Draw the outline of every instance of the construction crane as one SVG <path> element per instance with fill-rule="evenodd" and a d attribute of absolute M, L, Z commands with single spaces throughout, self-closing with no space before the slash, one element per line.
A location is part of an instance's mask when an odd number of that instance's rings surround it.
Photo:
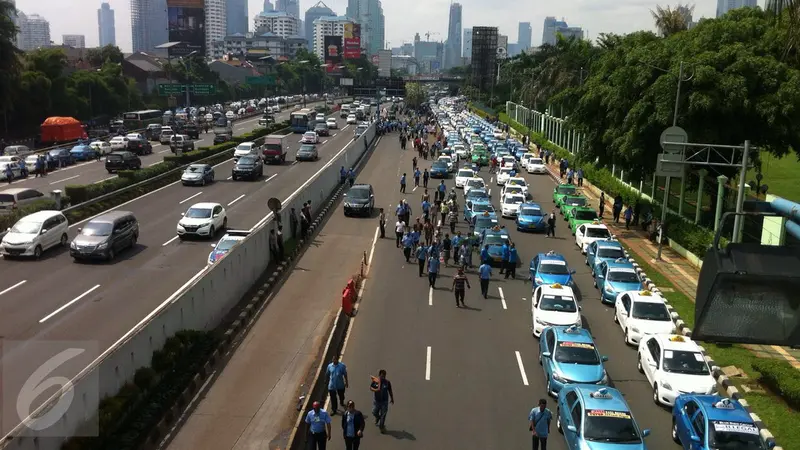
<path fill-rule="evenodd" d="M 430 36 L 433 35 L 440 35 L 440 33 L 438 32 L 431 32 L 429 31 L 425 33 L 427 43 L 428 42 L 430 42 Z"/>

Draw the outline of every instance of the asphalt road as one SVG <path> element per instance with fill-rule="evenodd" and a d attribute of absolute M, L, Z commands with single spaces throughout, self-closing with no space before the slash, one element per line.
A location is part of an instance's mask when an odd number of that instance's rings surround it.
<path fill-rule="evenodd" d="M 89 184 L 111 179 L 117 177 L 108 173 L 105 168 L 104 160 L 99 161 L 81 162 L 71 166 L 51 172 L 45 178 L 36 178 L 32 176 L 12 182 L 10 186 L 6 183 L 0 184 L 0 191 L 9 187 L 20 188 L 29 188 L 38 190 L 48 195 L 50 191 L 59 189 L 63 190 L 66 185 L 79 184 Z M 141 156 L 143 168 L 162 162 L 164 157 L 171 154 L 169 146 L 150 141 L 153 146 L 153 154 Z M 256 116 L 251 118 L 234 122 L 233 127 L 234 135 L 241 135 L 256 128 L 261 116 Z M 200 139 L 195 141 L 195 148 L 213 145 L 214 134 L 210 132 L 201 134 Z M 276 115 L 276 121 L 288 120 L 291 108 Z M 308 107 L 312 107 L 324 102 L 308 103 Z"/>
<path fill-rule="evenodd" d="M 467 274 L 473 288 L 467 292 L 466 308 L 457 308 L 451 290 L 454 268 L 443 268 L 436 290 L 430 290 L 426 278 L 419 278 L 415 261 L 408 265 L 392 239 L 378 240 L 361 305 L 347 341 L 342 361 L 348 366 L 351 387 L 347 394 L 366 415 L 371 413 L 372 396 L 369 390 L 369 376 L 385 368 L 393 385 L 396 402 L 389 410 L 386 435 L 381 435 L 369 417 L 363 446 L 387 450 L 416 448 L 503 449 L 531 448 L 527 416 L 540 397 L 546 397 L 544 376 L 538 361 L 538 341 L 531 333 L 531 287 L 526 267 L 535 253 L 552 250 L 564 254 L 571 268 L 575 269 L 585 327 L 590 328 L 601 354 L 610 357 L 605 366 L 615 387 L 623 392 L 640 426 L 653 429 L 645 444 L 651 449 L 672 449 L 669 412 L 653 403 L 651 386 L 636 369 L 636 350 L 624 345 L 621 330 L 613 322 L 613 310 L 601 304 L 588 269 L 565 223 L 558 222 L 556 239 L 515 231 L 512 220 L 500 218 L 500 223 L 506 225 L 518 249 L 522 263 L 516 280 L 502 280 L 495 268 L 489 299 L 480 297 L 479 280 L 474 270 Z M 388 195 L 395 201 L 406 197 L 415 211 L 419 211 L 421 189 L 399 194 L 399 176 L 374 178 L 381 199 Z M 551 209 L 554 181 L 547 175 L 526 175 L 535 201 Z M 549 449 L 565 449 L 565 442 L 552 423 Z M 335 416 L 333 450 L 344 449 L 339 419 Z M 499 188 L 487 172 L 482 175 L 491 189 L 495 207 L 499 207 Z M 411 172 L 412 151 L 406 151 L 398 172 Z M 556 400 L 548 397 L 548 405 L 555 415 Z M 420 161 L 421 168 L 430 167 L 430 161 Z M 449 189 L 455 182 L 450 178 L 446 183 Z M 467 227 L 461 224 L 458 229 L 467 233 Z"/>
<path fill-rule="evenodd" d="M 140 237 L 136 248 L 118 255 L 112 263 L 74 264 L 67 251 L 60 249 L 49 250 L 40 261 L 18 260 L 0 260 L 0 336 L 10 341 L 92 341 L 101 351 L 108 347 L 183 285 L 203 267 L 214 241 L 181 241 L 176 238 L 175 227 L 183 212 L 194 203 L 211 201 L 226 205 L 229 229 L 250 229 L 269 213 L 265 202 L 271 197 L 286 198 L 353 140 L 353 128 L 337 117 L 341 127 L 319 143 L 320 161 L 294 163 L 294 154 L 299 147 L 300 134 L 292 135 L 288 162 L 281 166 L 265 166 L 264 177 L 257 181 L 228 181 L 233 164 L 231 159 L 215 167 L 216 182 L 204 187 L 186 187 L 177 182 L 133 200 L 115 209 L 131 211 L 137 216 L 140 226 Z M 40 362 L 21 350 L 3 354 L 0 368 L 24 372 Z M 77 233 L 78 223 L 71 227 L 70 239 Z"/>

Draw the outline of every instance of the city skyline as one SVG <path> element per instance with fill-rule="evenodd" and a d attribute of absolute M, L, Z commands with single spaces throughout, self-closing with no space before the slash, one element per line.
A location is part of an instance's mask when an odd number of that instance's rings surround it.
<path fill-rule="evenodd" d="M 588 4 L 582 0 L 567 0 L 543 8 L 532 4 L 520 5 L 509 0 L 494 3 L 490 6 L 474 0 L 460 0 L 463 8 L 462 28 L 470 28 L 476 26 L 497 26 L 500 33 L 509 37 L 509 42 L 518 42 L 518 22 L 531 22 L 533 36 L 532 46 L 540 46 L 545 16 L 553 16 L 565 19 L 570 25 L 583 28 L 587 38 L 593 39 L 601 32 L 627 33 L 643 29 L 655 31 L 650 9 L 662 3 L 644 3 L 638 0 L 624 0 L 616 2 L 595 2 Z M 86 34 L 86 47 L 97 47 L 99 42 L 96 11 L 103 2 L 107 2 L 115 12 L 116 43 L 125 52 L 132 52 L 131 11 L 131 0 L 109 0 L 83 1 L 80 6 L 55 0 L 16 0 L 17 8 L 28 15 L 38 14 L 49 22 L 52 36 L 60 36 L 66 34 Z M 449 8 L 452 1 L 435 1 L 407 0 L 403 2 L 384 1 L 382 5 L 385 17 L 385 45 L 389 48 L 412 42 L 415 33 L 439 33 L 430 40 L 446 41 Z M 695 20 L 705 17 L 712 18 L 716 16 L 718 0 L 702 0 L 695 3 Z M 247 0 L 249 26 L 252 30 L 254 16 L 263 10 L 265 0 Z M 325 3 L 338 14 L 344 14 L 348 0 L 330 0 Z M 300 0 L 299 8 L 301 16 L 319 0 Z M 764 0 L 759 0 L 758 4 L 764 7 Z"/>

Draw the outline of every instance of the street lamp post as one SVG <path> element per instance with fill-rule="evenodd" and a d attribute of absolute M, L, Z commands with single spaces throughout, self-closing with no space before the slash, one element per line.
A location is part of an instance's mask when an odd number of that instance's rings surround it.
<path fill-rule="evenodd" d="M 183 58 L 189 58 L 197 54 L 197 51 L 193 51 L 183 57 L 180 57 L 179 60 L 184 67 L 186 74 L 186 108 L 190 108 L 190 88 L 191 84 L 190 77 L 191 75 L 188 67 Z"/>

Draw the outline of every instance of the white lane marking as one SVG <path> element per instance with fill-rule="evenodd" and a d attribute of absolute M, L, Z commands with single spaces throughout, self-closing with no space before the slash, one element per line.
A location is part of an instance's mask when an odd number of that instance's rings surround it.
<path fill-rule="evenodd" d="M 507 305 L 504 297 L 504 293 L 502 287 L 498 287 L 499 293 L 501 300 L 502 305 L 504 310 L 507 310 Z"/>
<path fill-rule="evenodd" d="M 412 190 L 412 192 L 416 191 L 418 187 L 419 186 L 415 186 Z"/>
<path fill-rule="evenodd" d="M 521 355 L 519 351 L 515 351 L 517 361 L 521 377 L 524 385 L 527 386 L 529 385 L 528 379 L 525 370 Z"/>
<path fill-rule="evenodd" d="M 272 175 L 267 178 L 264 182 L 266 183 L 273 179 L 274 178 L 279 174 L 276 173 Z"/>
<path fill-rule="evenodd" d="M 148 167 L 152 167 L 163 163 L 163 161 L 158 161 L 148 165 Z"/>
<path fill-rule="evenodd" d="M 232 178 L 232 176 L 230 176 L 225 179 L 227 180 L 231 180 Z"/>
<path fill-rule="evenodd" d="M 367 267 L 371 266 L 375 250 L 376 243 L 379 237 L 380 228 L 379 225 L 376 229 L 373 239 L 370 252 L 367 263 Z M 390 207 L 391 209 L 391 204 Z"/>
<path fill-rule="evenodd" d="M 169 149 L 165 149 L 167 150 L 163 150 L 158 152 L 159 154 L 168 152 L 171 150 Z"/>
<path fill-rule="evenodd" d="M 98 184 L 103 182 L 117 177 L 117 175 L 113 175 L 115 176 L 110 176 L 106 178 L 99 180 L 93 183 L 94 184 Z"/>
<path fill-rule="evenodd" d="M 162 247 L 164 247 L 170 244 L 179 238 L 179 236 L 177 235 L 175 236 L 169 240 L 162 244 Z"/>
<path fill-rule="evenodd" d="M 494 180 L 494 177 L 490 177 L 490 182 L 491 184 Z"/>
<path fill-rule="evenodd" d="M 81 176 L 80 174 L 78 175 L 77 175 L 59 180 L 54 182 L 48 183 L 51 185 L 59 184 L 60 183 L 77 178 Z"/>
<path fill-rule="evenodd" d="M 489 197 L 491 197 L 491 189 L 489 189 L 488 192 L 487 191 Z"/>
<path fill-rule="evenodd" d="M 427 346 L 426 363 L 425 377 L 426 381 L 430 381 L 431 375 L 431 358 L 432 350 L 431 346 Z"/>
<path fill-rule="evenodd" d="M 342 127 L 342 131 L 347 130 L 345 129 L 349 128 L 350 124 L 347 124 L 343 129 Z"/>
<path fill-rule="evenodd" d="M 40 320 L 39 323 L 43 323 L 80 300 L 99 288 L 102 285 L 98 284 L 93 287 L 75 298 L 57 309 Z"/>
<path fill-rule="evenodd" d="M 7 293 L 16 288 L 26 283 L 27 281 L 28 280 L 23 280 L 7 288 L 2 291 L 0 291 L 0 296 Z"/>
<path fill-rule="evenodd" d="M 179 202 L 179 204 L 182 204 L 202 194 L 203 192 L 201 191 Z"/>
<path fill-rule="evenodd" d="M 428 302 L 429 306 L 433 306 L 433 289 L 432 286 L 429 290 L 429 295 Z"/>
<path fill-rule="evenodd" d="M 245 194 L 243 194 L 233 200 L 229 203 L 228 202 L 227 206 L 232 206 L 232 205 L 240 200 L 245 197 Z"/>

